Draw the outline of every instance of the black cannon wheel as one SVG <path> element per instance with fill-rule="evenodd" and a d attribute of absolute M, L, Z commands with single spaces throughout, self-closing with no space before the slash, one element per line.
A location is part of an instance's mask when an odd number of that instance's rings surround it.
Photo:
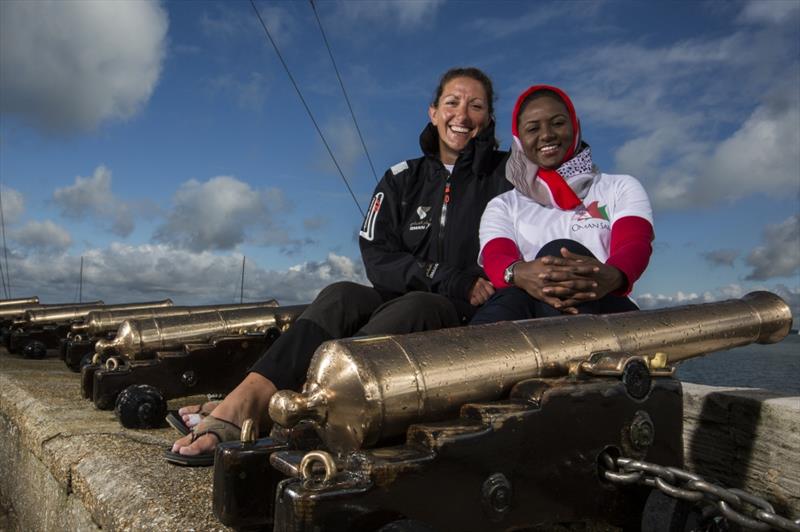
<path fill-rule="evenodd" d="M 437 532 L 428 525 L 420 521 L 409 519 L 401 519 L 385 524 L 375 532 Z"/>
<path fill-rule="evenodd" d="M 22 356 L 27 359 L 44 359 L 47 353 L 47 348 L 45 344 L 40 341 L 35 340 L 26 344 L 22 350 Z"/>
<path fill-rule="evenodd" d="M 121 424 L 127 428 L 144 429 L 164 427 L 167 410 L 167 405 L 165 400 L 158 389 L 149 385 L 133 385 L 126 388 L 118 395 L 115 405 L 115 413 Z"/>

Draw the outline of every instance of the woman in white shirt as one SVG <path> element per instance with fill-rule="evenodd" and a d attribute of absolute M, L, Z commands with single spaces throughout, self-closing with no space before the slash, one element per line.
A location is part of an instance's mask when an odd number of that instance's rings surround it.
<path fill-rule="evenodd" d="M 481 221 L 479 262 L 498 292 L 478 311 L 471 324 L 577 313 L 607 313 L 638 309 L 627 296 L 646 267 L 651 253 L 653 236 L 652 213 L 648 197 L 640 183 L 633 176 L 604 174 L 592 162 L 591 149 L 581 138 L 579 121 L 570 98 L 556 86 L 536 85 L 524 91 L 517 100 L 512 117 L 513 146 L 506 168 L 506 177 L 516 188 L 493 199 L 486 208 Z"/>

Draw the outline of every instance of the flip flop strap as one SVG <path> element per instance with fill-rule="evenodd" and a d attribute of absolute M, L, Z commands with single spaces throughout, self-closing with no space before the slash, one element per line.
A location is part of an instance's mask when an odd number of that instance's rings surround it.
<path fill-rule="evenodd" d="M 241 432 L 241 428 L 230 422 L 209 415 L 199 424 L 192 429 L 192 443 L 201 437 L 207 434 L 211 434 L 217 437 L 219 443 L 236 439 Z M 226 438 L 223 436 L 229 436 L 231 431 L 235 433 L 234 438 Z M 203 430 L 196 431 L 199 427 Z"/>

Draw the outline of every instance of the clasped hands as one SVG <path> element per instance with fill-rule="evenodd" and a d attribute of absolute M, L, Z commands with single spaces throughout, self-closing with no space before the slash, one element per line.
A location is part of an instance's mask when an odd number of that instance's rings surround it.
<path fill-rule="evenodd" d="M 514 268 L 514 285 L 524 290 L 533 297 L 565 313 L 578 314 L 575 305 L 603 298 L 607 294 L 622 287 L 626 277 L 616 267 L 605 264 L 592 257 L 575 254 L 565 248 L 561 248 L 561 257 L 546 256 L 530 261 L 518 263 Z"/>

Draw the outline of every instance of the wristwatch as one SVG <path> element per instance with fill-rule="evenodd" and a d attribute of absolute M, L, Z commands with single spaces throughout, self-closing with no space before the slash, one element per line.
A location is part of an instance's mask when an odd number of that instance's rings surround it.
<path fill-rule="evenodd" d="M 503 280 L 509 285 L 514 285 L 514 267 L 519 263 L 524 261 L 517 261 L 512 262 L 504 271 Z"/>

